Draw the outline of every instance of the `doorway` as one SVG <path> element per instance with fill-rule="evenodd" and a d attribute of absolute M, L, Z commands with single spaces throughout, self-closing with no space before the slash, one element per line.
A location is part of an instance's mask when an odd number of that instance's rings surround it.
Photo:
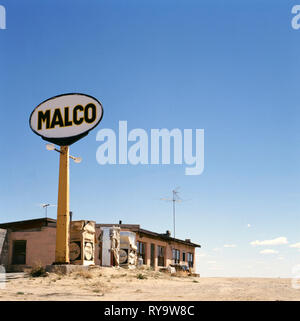
<path fill-rule="evenodd" d="M 13 242 L 13 251 L 12 260 L 12 264 L 21 264 L 25 265 L 26 263 L 26 240 L 16 240 L 14 241 Z"/>

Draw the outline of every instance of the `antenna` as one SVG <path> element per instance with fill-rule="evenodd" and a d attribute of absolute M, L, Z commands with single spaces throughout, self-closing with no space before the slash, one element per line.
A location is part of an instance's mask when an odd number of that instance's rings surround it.
<path fill-rule="evenodd" d="M 39 204 L 39 206 L 45 209 L 45 218 L 47 218 L 47 208 L 50 207 L 54 207 L 57 205 L 46 203 L 42 203 L 44 204 Z"/>
<path fill-rule="evenodd" d="M 181 187 L 177 187 L 173 190 L 172 191 L 172 198 L 161 198 L 160 200 L 168 201 L 173 203 L 173 230 L 174 240 L 175 238 L 175 203 L 178 202 L 182 202 L 182 199 L 180 198 L 178 194 L 179 193 L 178 189 Z"/>

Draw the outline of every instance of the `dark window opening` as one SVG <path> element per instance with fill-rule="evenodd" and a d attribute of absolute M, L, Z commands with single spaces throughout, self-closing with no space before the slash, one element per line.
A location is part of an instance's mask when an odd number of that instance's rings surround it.
<path fill-rule="evenodd" d="M 158 266 L 165 266 L 165 248 L 161 246 L 158 246 L 157 248 L 158 254 L 157 252 L 158 260 Z"/>
<path fill-rule="evenodd" d="M 179 264 L 180 262 L 180 251 L 176 249 L 173 249 L 173 258 L 174 264 Z"/>
<path fill-rule="evenodd" d="M 155 245 L 153 244 L 151 244 L 151 255 L 150 264 L 153 269 L 155 265 Z"/>
<path fill-rule="evenodd" d="M 17 241 L 13 241 L 13 249 L 12 264 L 26 264 L 26 241 L 24 240 L 15 240 Z"/>
<path fill-rule="evenodd" d="M 185 262 L 186 260 L 186 254 L 184 251 L 182 254 L 182 261 Z"/>
<path fill-rule="evenodd" d="M 137 242 L 137 255 L 140 259 L 140 256 L 143 260 L 143 264 L 146 264 L 146 258 L 145 254 L 146 248 L 146 244 L 142 242 Z"/>
<path fill-rule="evenodd" d="M 188 253 L 187 258 L 188 256 L 188 263 L 189 267 L 193 267 L 194 263 L 194 260 L 193 253 Z"/>

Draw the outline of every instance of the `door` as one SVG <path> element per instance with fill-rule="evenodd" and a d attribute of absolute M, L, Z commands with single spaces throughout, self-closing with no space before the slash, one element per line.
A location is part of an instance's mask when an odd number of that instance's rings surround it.
<path fill-rule="evenodd" d="M 12 264 L 22 264 L 22 265 L 26 264 L 26 240 L 16 240 L 14 241 L 13 242 L 13 251 L 12 260 Z"/>

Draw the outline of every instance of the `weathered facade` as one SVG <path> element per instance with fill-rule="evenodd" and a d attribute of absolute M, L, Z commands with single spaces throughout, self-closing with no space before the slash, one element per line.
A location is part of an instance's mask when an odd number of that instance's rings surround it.
<path fill-rule="evenodd" d="M 139 263 L 144 264 L 156 270 L 171 265 L 181 265 L 195 272 L 195 248 L 201 246 L 193 243 L 188 239 L 182 240 L 173 238 L 168 231 L 164 234 L 157 233 L 140 228 L 140 225 L 126 224 L 96 224 L 91 221 L 76 221 L 71 223 L 70 234 L 70 252 L 73 259 L 81 264 L 89 265 L 92 264 L 104 266 L 125 265 L 131 266 Z M 38 219 L 23 221 L 0 224 L 0 264 L 4 265 L 8 271 L 15 271 L 24 269 L 24 267 L 32 266 L 38 263 L 44 265 L 51 265 L 55 260 L 56 228 L 56 220 L 48 218 Z"/>
<path fill-rule="evenodd" d="M 70 264 L 91 265 L 95 265 L 95 245 L 96 241 L 95 237 L 95 222 L 82 220 L 80 221 L 75 221 L 71 222 L 70 227 L 69 249 L 70 253 Z"/>

